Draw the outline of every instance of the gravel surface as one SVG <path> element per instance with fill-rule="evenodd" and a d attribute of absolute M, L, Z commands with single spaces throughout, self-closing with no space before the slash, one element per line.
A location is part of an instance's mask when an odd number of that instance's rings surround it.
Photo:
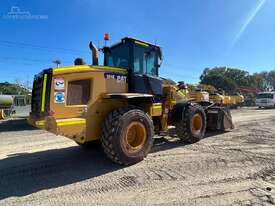
<path fill-rule="evenodd" d="M 232 112 L 236 128 L 232 131 L 223 134 L 209 133 L 206 138 L 197 143 L 186 145 L 175 137 L 167 136 L 157 136 L 152 151 L 144 161 L 129 167 L 118 166 L 106 158 L 100 147 L 85 149 L 78 146 L 72 141 L 66 138 L 54 135 L 27 125 L 26 120 L 22 119 L 15 119 L 0 122 L 0 205 L 275 205 L 275 109 L 261 110 L 253 108 L 243 108 Z"/>

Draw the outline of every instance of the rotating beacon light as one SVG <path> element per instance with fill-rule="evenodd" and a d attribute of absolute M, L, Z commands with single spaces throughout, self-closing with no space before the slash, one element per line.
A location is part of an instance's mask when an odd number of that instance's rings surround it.
<path fill-rule="evenodd" d="M 105 47 L 107 43 L 107 41 L 111 40 L 110 39 L 110 37 L 109 33 L 104 33 Z"/>

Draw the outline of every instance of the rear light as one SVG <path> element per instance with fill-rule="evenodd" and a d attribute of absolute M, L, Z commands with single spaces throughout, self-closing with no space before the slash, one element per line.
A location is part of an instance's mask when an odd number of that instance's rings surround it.
<path fill-rule="evenodd" d="M 49 111 L 49 116 L 54 116 L 55 112 L 52 110 Z"/>

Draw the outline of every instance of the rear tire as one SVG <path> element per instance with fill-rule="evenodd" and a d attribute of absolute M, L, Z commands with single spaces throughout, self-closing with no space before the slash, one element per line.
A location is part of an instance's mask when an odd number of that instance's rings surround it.
<path fill-rule="evenodd" d="M 143 160 L 149 152 L 153 144 L 154 129 L 152 120 L 150 116 L 141 110 L 137 109 L 127 108 L 120 108 L 112 111 L 107 117 L 104 123 L 102 133 L 101 140 L 104 151 L 109 158 L 116 163 L 123 165 L 131 165 Z"/>
<path fill-rule="evenodd" d="M 183 113 L 184 112 L 182 120 L 177 121 L 175 125 L 176 129 L 176 133 L 178 137 L 179 138 L 185 142 L 192 143 L 194 143 L 200 140 L 205 136 L 206 124 L 206 115 L 203 109 L 200 105 L 196 104 L 191 104 L 193 105 L 187 105 L 184 111 L 183 109 Z"/>

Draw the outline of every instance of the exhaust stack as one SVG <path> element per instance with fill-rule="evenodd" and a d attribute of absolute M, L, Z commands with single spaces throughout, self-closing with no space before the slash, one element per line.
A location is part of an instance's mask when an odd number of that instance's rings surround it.
<path fill-rule="evenodd" d="M 89 47 L 92 52 L 92 65 L 98 65 L 98 51 L 97 47 L 92 43 L 94 42 L 90 42 L 89 45 Z"/>

